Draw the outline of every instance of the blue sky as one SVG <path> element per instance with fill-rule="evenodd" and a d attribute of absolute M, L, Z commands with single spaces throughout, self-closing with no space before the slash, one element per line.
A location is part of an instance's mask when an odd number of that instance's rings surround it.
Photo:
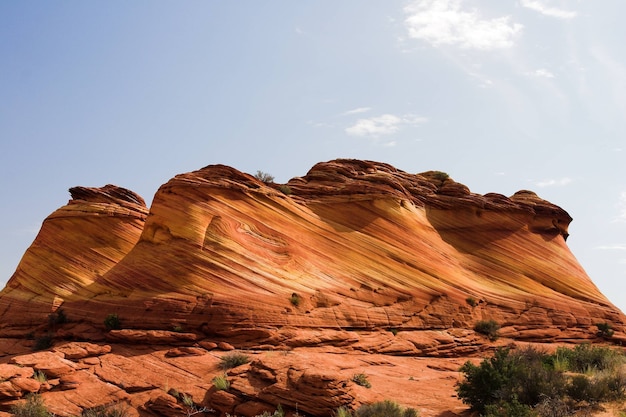
<path fill-rule="evenodd" d="M 251 173 L 262 170 L 273 174 L 279 183 L 304 174 L 314 163 L 342 157 L 378 160 L 415 173 L 433 169 L 444 171 L 477 193 L 497 192 L 508 195 L 525 188 L 566 209 L 573 217 L 569 247 L 608 299 L 626 312 L 626 56 L 623 0 L 518 0 L 312 1 L 128 1 L 88 2 L 76 1 L 0 2 L 0 283 L 7 281 L 47 215 L 69 200 L 67 189 L 75 185 L 98 186 L 113 183 L 140 193 L 149 203 L 158 186 L 177 174 L 220 162 Z"/>

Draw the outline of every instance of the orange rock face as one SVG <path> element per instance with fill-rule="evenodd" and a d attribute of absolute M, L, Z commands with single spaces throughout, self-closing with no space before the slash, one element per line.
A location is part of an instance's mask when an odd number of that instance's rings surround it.
<path fill-rule="evenodd" d="M 596 340 L 597 323 L 610 323 L 617 340 L 623 340 L 625 316 L 601 294 L 565 244 L 571 217 L 562 209 L 525 190 L 508 197 L 498 194 L 477 195 L 439 171 L 412 175 L 384 164 L 367 161 L 339 160 L 315 165 L 306 176 L 292 179 L 287 185 L 269 184 L 221 164 L 174 177 L 156 192 L 149 214 L 140 196 L 116 186 L 71 189 L 73 200 L 49 216 L 0 297 L 0 336 L 13 338 L 50 333 L 57 338 L 83 339 L 83 345 L 66 347 L 68 358 L 106 357 L 109 351 L 84 342 L 163 345 L 163 357 L 169 360 L 200 361 L 207 346 L 260 350 L 329 349 L 368 355 L 382 355 L 454 358 L 477 354 L 490 347 L 490 342 L 472 330 L 477 320 L 494 319 L 502 326 L 501 334 L 512 341 L 551 343 Z M 306 361 L 288 365 L 288 356 L 252 362 L 245 372 L 233 376 L 233 390 L 206 393 L 202 405 L 230 413 L 250 414 L 270 404 L 300 405 L 307 414 L 328 415 L 337 401 L 353 406 L 377 396 L 346 384 L 340 367 L 332 371 L 307 369 Z M 141 381 L 123 360 L 109 361 L 110 365 L 88 374 L 101 381 L 123 380 L 131 389 L 133 407 L 147 413 L 184 413 L 179 402 L 164 393 L 139 397 L 135 393 L 157 390 L 154 380 Z M 70 375 L 55 373 L 68 384 L 80 385 L 83 370 L 72 370 Z M 103 323 L 108 314 L 117 314 L 122 330 L 107 331 Z M 301 386 L 318 387 L 317 392 L 298 388 L 298 394 L 288 389 Z M 127 400 L 126 394 L 114 390 L 116 398 Z M 9 393 L 18 385 L 6 385 Z"/>

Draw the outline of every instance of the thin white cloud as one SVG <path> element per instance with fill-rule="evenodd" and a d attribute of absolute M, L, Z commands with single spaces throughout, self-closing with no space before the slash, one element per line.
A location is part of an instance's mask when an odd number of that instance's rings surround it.
<path fill-rule="evenodd" d="M 626 192 L 622 192 L 620 195 L 620 199 L 618 205 L 619 214 L 618 215 L 616 219 L 616 221 L 622 222 L 626 222 Z"/>
<path fill-rule="evenodd" d="M 616 244 L 612 245 L 604 245 L 595 247 L 594 249 L 601 250 L 611 250 L 626 251 L 626 244 Z"/>
<path fill-rule="evenodd" d="M 552 72 L 546 69 L 542 68 L 540 69 L 538 69 L 531 73 L 532 76 L 543 78 L 554 78 L 555 76 Z"/>
<path fill-rule="evenodd" d="M 454 45 L 469 49 L 489 50 L 513 47 L 516 37 L 522 33 L 523 25 L 511 22 L 510 16 L 506 16 L 489 19 L 483 18 L 476 9 L 462 10 L 460 0 L 413 0 L 403 9 L 406 15 L 405 24 L 410 38 L 426 41 L 434 46 L 445 45 Z"/>
<path fill-rule="evenodd" d="M 521 5 L 526 8 L 536 11 L 544 15 L 561 19 L 571 19 L 576 17 L 578 13 L 574 11 L 570 11 L 548 6 L 544 4 L 544 2 L 536 0 L 521 0 Z"/>
<path fill-rule="evenodd" d="M 408 125 L 414 125 L 424 123 L 428 120 L 425 118 L 412 115 L 399 116 L 391 114 L 382 114 L 384 115 L 368 118 L 358 119 L 353 125 L 345 129 L 345 131 L 348 135 L 366 137 L 364 136 L 376 137 L 393 134 L 399 131 L 401 127 Z"/>
<path fill-rule="evenodd" d="M 350 115 L 364 113 L 369 111 L 372 109 L 369 107 L 360 107 L 358 108 L 357 108 L 344 112 L 343 115 Z"/>
<path fill-rule="evenodd" d="M 572 179 L 568 177 L 562 177 L 564 178 L 556 179 L 549 179 L 538 182 L 534 184 L 539 187 L 563 186 L 565 186 L 571 183 Z"/>

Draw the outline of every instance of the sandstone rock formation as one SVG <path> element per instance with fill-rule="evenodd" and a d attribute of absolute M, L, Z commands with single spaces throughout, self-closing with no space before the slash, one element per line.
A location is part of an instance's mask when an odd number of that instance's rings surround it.
<path fill-rule="evenodd" d="M 596 323 L 607 323 L 615 330 L 614 341 L 624 340 L 625 316 L 601 294 L 565 244 L 571 218 L 564 210 L 525 190 L 508 197 L 498 194 L 478 195 L 441 172 L 410 174 L 383 163 L 353 160 L 337 160 L 315 165 L 304 177 L 294 178 L 284 185 L 269 183 L 221 164 L 176 176 L 157 191 L 149 213 L 141 197 L 116 186 L 71 188 L 72 201 L 49 216 L 0 296 L 0 332 L 7 361 L 51 374 L 46 396 L 58 406 L 55 412 L 69 414 L 114 400 L 126 402 L 140 415 L 185 415 L 185 405 L 169 392 L 168 385 L 192 397 L 197 406 L 248 416 L 279 403 L 312 415 L 327 415 L 341 403 L 352 407 L 395 391 L 369 390 L 348 382 L 351 373 L 366 368 L 373 378 L 398 378 L 397 384 L 415 383 L 420 362 L 448 388 L 439 388 L 447 397 L 443 406 L 424 406 L 433 400 L 414 395 L 406 404 L 422 409 L 424 416 L 463 407 L 452 397 L 460 357 L 479 354 L 495 345 L 472 330 L 477 320 L 496 319 L 507 343 L 562 343 L 598 340 Z M 212 387 L 211 378 L 220 374 L 216 350 L 246 349 L 256 356 L 250 364 L 229 373 L 232 389 L 218 392 Z M 45 336 L 53 338 L 57 361 L 44 366 L 26 354 L 28 338 Z M 0 387 L 0 396 L 13 399 L 40 388 L 23 383 L 24 373 L 15 372 Z M 104 395 L 86 402 L 66 393 L 90 386 Z M 118 316 L 122 329 L 109 331 L 102 323 L 110 313 Z"/>

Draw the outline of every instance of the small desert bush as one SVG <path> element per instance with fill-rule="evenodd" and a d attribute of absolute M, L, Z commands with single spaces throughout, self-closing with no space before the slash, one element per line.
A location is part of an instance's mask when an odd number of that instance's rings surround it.
<path fill-rule="evenodd" d="M 220 391 L 227 391 L 230 387 L 230 383 L 225 375 L 221 376 L 215 376 L 212 381 L 213 384 L 216 389 Z"/>
<path fill-rule="evenodd" d="M 254 177 L 263 182 L 267 184 L 268 183 L 272 183 L 274 180 L 274 176 L 268 173 L 258 170 L 257 169 L 256 175 L 255 173 Z"/>
<path fill-rule="evenodd" d="M 49 412 L 43 401 L 42 397 L 38 394 L 28 394 L 25 399 L 25 401 L 12 406 L 11 408 L 11 412 L 13 416 L 20 417 L 51 417 L 54 415 Z"/>
<path fill-rule="evenodd" d="M 477 305 L 477 300 L 473 297 L 469 296 L 471 297 L 466 298 L 466 303 L 471 306 L 474 307 Z"/>
<path fill-rule="evenodd" d="M 108 330 L 117 330 L 121 329 L 121 321 L 117 314 L 112 313 L 107 315 L 104 321 L 105 328 Z"/>
<path fill-rule="evenodd" d="M 33 375 L 33 379 L 41 383 L 43 383 L 47 382 L 47 376 L 44 371 L 35 370 L 34 374 Z"/>
<path fill-rule="evenodd" d="M 363 373 L 354 374 L 351 380 L 358 385 L 368 388 L 371 388 L 371 384 L 368 379 L 367 375 Z"/>
<path fill-rule="evenodd" d="M 227 370 L 247 363 L 250 361 L 249 356 L 243 353 L 239 352 L 233 352 L 224 355 L 220 358 L 220 362 L 219 367 L 223 370 Z"/>
<path fill-rule="evenodd" d="M 290 302 L 293 306 L 297 307 L 299 306 L 301 302 L 301 298 L 298 294 L 294 292 L 291 296 L 290 298 Z"/>
<path fill-rule="evenodd" d="M 593 346 L 590 344 L 581 344 L 576 346 L 572 349 L 563 347 L 558 348 L 553 356 L 564 358 L 568 364 L 568 370 L 580 373 L 589 373 L 595 371 L 614 370 L 620 367 L 624 362 L 624 356 L 615 350 L 608 347 L 598 346 Z"/>
<path fill-rule="evenodd" d="M 610 339 L 613 336 L 614 332 L 611 325 L 605 322 L 596 324 L 598 330 L 597 333 L 598 336 L 606 339 Z"/>
<path fill-rule="evenodd" d="M 287 195 L 291 195 L 292 193 L 292 192 L 291 188 L 287 185 L 281 185 L 280 184 L 279 189 L 283 194 Z"/>
<path fill-rule="evenodd" d="M 551 355 L 531 347 L 515 351 L 499 348 L 492 357 L 484 360 L 478 366 L 468 362 L 460 369 L 465 378 L 457 384 L 457 394 L 460 399 L 474 410 L 488 417 L 518 416 L 523 417 L 530 415 L 549 416 L 566 416 L 571 405 L 578 407 L 582 404 L 594 404 L 605 401 L 622 400 L 626 395 L 626 374 L 622 370 L 622 355 L 608 348 L 579 345 L 572 349 L 560 348 Z M 527 414 L 530 410 L 535 414 Z"/>
<path fill-rule="evenodd" d="M 33 350 L 38 351 L 47 349 L 51 347 L 53 343 L 53 337 L 51 334 L 49 334 L 35 338 L 35 344 L 33 348 Z"/>
<path fill-rule="evenodd" d="M 83 410 L 80 417 L 126 417 L 128 413 L 127 412 L 127 408 L 119 404 L 117 404 L 109 407 L 101 406 Z"/>
<path fill-rule="evenodd" d="M 352 417 L 352 414 L 348 408 L 343 406 L 339 408 L 333 413 L 333 417 Z"/>
<path fill-rule="evenodd" d="M 377 402 L 370 404 L 363 405 L 356 410 L 355 417 L 417 417 L 419 414 L 414 408 L 404 408 L 395 402 L 388 400 L 383 401 Z"/>
<path fill-rule="evenodd" d="M 476 323 L 473 330 L 488 337 L 492 341 L 497 340 L 499 336 L 498 333 L 500 326 L 495 320 L 481 320 Z"/>

